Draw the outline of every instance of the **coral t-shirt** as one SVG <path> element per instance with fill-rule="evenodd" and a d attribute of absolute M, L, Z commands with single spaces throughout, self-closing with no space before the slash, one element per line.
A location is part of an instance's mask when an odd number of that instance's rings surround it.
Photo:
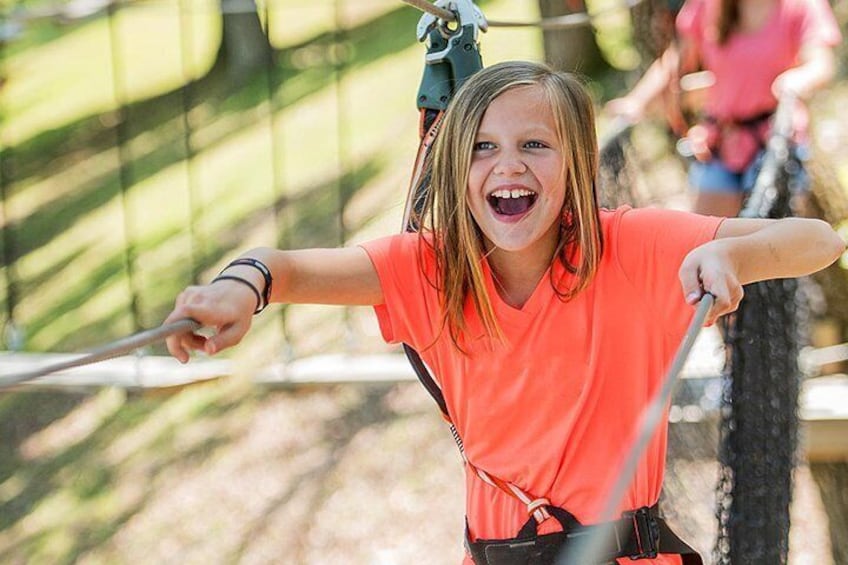
<path fill-rule="evenodd" d="M 676 18 L 677 31 L 682 37 L 691 39 L 698 47 L 703 67 L 715 73 L 716 83 L 711 88 L 706 110 L 708 114 L 721 121 L 742 120 L 752 118 L 775 109 L 777 102 L 771 90 L 771 86 L 776 77 L 784 71 L 800 64 L 801 46 L 837 46 L 841 41 L 841 34 L 828 0 L 777 0 L 772 12 L 760 29 L 752 32 L 732 32 L 725 45 L 718 44 L 714 23 L 718 18 L 721 0 L 687 0 Z M 806 112 L 800 111 L 795 128 L 802 132 L 806 124 Z"/>
<path fill-rule="evenodd" d="M 377 271 L 385 301 L 375 308 L 384 339 L 391 343 L 405 342 L 417 350 L 441 386 L 450 416 L 462 438 L 469 462 L 494 476 L 517 485 L 533 498 L 544 497 L 573 514 L 582 523 L 595 523 L 636 432 L 642 410 L 656 394 L 695 310 L 685 302 L 678 276 L 679 265 L 690 250 L 712 239 L 722 219 L 668 210 L 623 208 L 613 211 L 601 210 L 604 250 L 599 268 L 590 286 L 566 303 L 555 294 L 551 281 L 571 276 L 557 260 L 521 309 L 509 306 L 497 294 L 488 265 L 484 264 L 488 292 L 505 339 L 504 343 L 487 338 L 469 300 L 465 310 L 469 329 L 465 355 L 457 351 L 447 331 L 441 332 L 443 314 L 436 286 L 434 255 L 417 234 L 401 234 L 363 244 Z M 528 518 L 527 509 L 515 499 L 466 470 L 466 514 L 472 538 L 501 539 L 514 537 Z M 658 500 L 663 479 L 667 432 L 662 425 L 650 442 L 621 506 L 622 511 L 653 504 Z M 560 529 L 555 518 L 541 523 L 539 534 Z M 680 563 L 676 557 L 662 556 L 652 563 Z"/>

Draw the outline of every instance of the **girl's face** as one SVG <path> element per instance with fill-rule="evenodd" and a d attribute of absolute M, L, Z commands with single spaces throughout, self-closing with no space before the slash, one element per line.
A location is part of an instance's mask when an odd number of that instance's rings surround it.
<path fill-rule="evenodd" d="M 563 169 L 563 149 L 558 141 L 555 120 L 542 87 L 532 85 L 510 89 L 492 101 L 481 120 L 473 151 L 468 184 L 467 201 L 473 217 L 485 237 L 487 250 L 495 254 L 502 251 L 534 255 L 527 259 L 550 260 L 558 242 L 561 218 L 566 191 Z"/>

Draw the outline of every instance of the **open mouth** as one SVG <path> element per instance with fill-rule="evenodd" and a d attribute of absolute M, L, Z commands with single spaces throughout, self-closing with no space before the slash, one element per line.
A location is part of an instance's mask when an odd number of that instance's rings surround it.
<path fill-rule="evenodd" d="M 529 210 L 534 204 L 537 197 L 536 193 L 526 189 L 501 189 L 493 192 L 487 198 L 489 203 L 497 214 L 511 216 L 523 214 Z"/>

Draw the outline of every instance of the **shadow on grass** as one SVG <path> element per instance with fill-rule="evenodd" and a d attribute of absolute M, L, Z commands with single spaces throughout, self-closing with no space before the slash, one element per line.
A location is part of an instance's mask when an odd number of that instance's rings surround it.
<path fill-rule="evenodd" d="M 188 157 L 183 119 L 188 98 L 194 131 L 206 128 L 191 150 L 195 154 L 212 149 L 248 126 L 269 120 L 267 113 L 250 111 L 269 100 L 269 81 L 278 86 L 272 104 L 278 111 L 333 84 L 341 67 L 348 72 L 388 56 L 416 42 L 412 33 L 397 33 L 397 29 L 412 30 L 419 14 L 408 8 L 402 7 L 342 33 L 326 32 L 275 53 L 273 66 L 259 70 L 241 87 L 234 86 L 223 69 L 213 69 L 207 76 L 182 88 L 130 105 L 123 115 L 115 112 L 90 116 L 40 134 L 2 152 L 12 193 L 42 190 L 36 183 L 52 176 L 79 185 L 66 187 L 56 196 L 33 193 L 25 197 L 42 199 L 32 212 L 7 227 L 13 234 L 14 248 L 6 250 L 10 265 L 43 247 L 85 219 L 91 212 L 114 204 L 122 194 L 121 183 L 129 183 L 128 189 L 183 161 Z M 270 207 L 286 217 L 288 227 L 281 239 L 301 246 L 337 246 L 342 236 L 338 213 L 359 185 L 377 175 L 384 164 L 375 159 L 352 171 L 320 186 L 306 187 L 295 196 L 281 199 Z M 58 303 L 40 318 L 23 320 L 30 337 L 49 331 L 51 321 L 85 304 L 89 297 L 126 277 L 125 252 L 105 258 L 82 282 L 71 287 Z M 251 228 L 250 222 L 263 211 L 257 211 L 240 220 L 213 241 L 206 241 L 194 273 L 209 267 L 242 242 L 239 238 Z M 51 341 L 63 349 L 117 337 L 107 326 L 127 314 L 115 312 L 75 330 L 73 334 Z M 142 318 L 159 320 L 169 309 L 174 296 L 141 296 Z M 83 160 L 97 158 L 98 174 L 75 181 L 69 171 Z M 33 277 L 17 282 L 31 294 L 47 281 L 52 270 L 46 269 Z M 166 244 L 167 234 L 132 242 L 136 253 Z M 297 65 L 304 50 L 328 57 L 317 66 L 301 68 Z M 120 136 L 126 139 L 123 170 L 115 149 Z M 182 265 L 174 263 L 171 275 L 190 284 Z M 330 55 L 345 52 L 347 59 L 339 64 Z M 73 259 L 59 258 L 57 268 Z M 348 48 L 339 50 L 338 42 L 343 41 Z M 129 295 L 121 310 L 129 309 Z M 79 248 L 70 254 L 80 256 Z"/>
<path fill-rule="evenodd" d="M 145 508 L 146 504 L 156 493 L 156 479 L 164 471 L 174 465 L 200 466 L 218 450 L 236 439 L 239 431 L 223 427 L 188 444 L 178 435 L 187 422 L 193 425 L 215 420 L 241 402 L 241 396 L 219 389 L 199 396 L 175 418 L 172 413 L 167 424 L 158 424 L 157 419 L 169 398 L 134 397 L 127 400 L 82 440 L 53 454 L 25 462 L 18 454 L 22 441 L 68 413 L 78 405 L 82 397 L 59 393 L 24 393 L 7 396 L 0 405 L 0 427 L 4 436 L 0 482 L 15 473 L 23 485 L 15 495 L 0 502 L 0 531 L 10 528 L 58 493 L 76 501 L 71 512 L 79 512 L 80 516 L 61 516 L 44 526 L 31 528 L 0 556 L 0 560 L 20 558 L 29 555 L 47 539 L 73 522 L 73 542 L 56 562 L 74 562 L 82 555 L 109 540 L 130 519 Z M 112 461 L 105 455 L 114 444 L 146 425 L 153 425 L 155 433 L 123 458 Z M 140 481 L 146 486 L 135 489 L 136 494 L 113 500 L 118 486 L 127 480 Z M 32 413 L 20 414 L 20 410 L 33 407 L 37 396 L 49 415 L 48 419 Z M 143 458 L 143 476 L 127 479 L 126 473 L 139 472 L 131 460 Z M 99 511 L 98 500 L 101 496 L 110 498 L 107 512 Z M 7 431 L 16 422 L 14 442 L 6 443 Z"/>
<path fill-rule="evenodd" d="M 336 70 L 353 71 L 391 55 L 415 43 L 413 31 L 417 18 L 416 11 L 402 7 L 341 33 L 326 32 L 315 36 L 299 44 L 276 51 L 268 68 L 255 70 L 251 78 L 243 85 L 232 84 L 224 68 L 215 67 L 204 77 L 175 90 L 129 105 L 126 109 L 124 131 L 129 141 L 152 131 L 174 129 L 181 133 L 187 91 L 190 112 L 200 109 L 204 118 L 193 120 L 194 129 L 200 129 L 206 124 L 228 114 L 242 114 L 226 132 L 230 134 L 263 117 L 246 112 L 269 100 L 269 72 L 273 83 L 280 86 L 274 101 L 275 107 L 284 108 L 333 84 L 337 78 Z M 68 164 L 77 163 L 86 156 L 111 149 L 119 136 L 120 115 L 111 112 L 88 116 L 49 131 L 42 132 L 8 150 L 14 181 L 35 181 L 54 175 Z M 315 66 L 303 67 L 297 63 L 298 55 L 307 49 L 324 55 Z M 157 135 L 157 145 L 183 144 L 183 137 L 169 139 L 160 131 Z M 156 170 L 185 159 L 181 151 L 170 151 L 172 159 L 161 163 Z M 330 54 L 339 52 L 347 53 L 346 60 L 336 62 Z M 346 49 L 337 49 L 340 40 L 344 42 Z M 195 148 L 199 151 L 209 148 L 209 144 Z M 51 160 L 51 166 L 44 167 L 45 160 Z M 398 34 L 399 29 L 411 32 Z M 135 176 L 137 182 L 145 176 Z"/>
<path fill-rule="evenodd" d="M 198 270 L 209 269 L 241 246 L 249 234 L 264 217 L 271 217 L 276 212 L 288 218 L 284 236 L 293 247 L 332 247 L 340 245 L 341 229 L 338 220 L 338 211 L 355 193 L 359 187 L 374 179 L 385 166 L 385 155 L 377 154 L 366 160 L 361 165 L 338 177 L 316 185 L 305 186 L 267 206 L 251 211 L 205 242 L 205 255 L 199 258 Z M 101 260 L 98 266 L 88 272 L 85 277 L 67 285 L 61 297 L 40 315 L 26 321 L 26 330 L 30 338 L 38 338 L 42 332 L 56 332 L 55 320 L 69 312 L 82 307 L 93 296 L 116 284 L 127 285 L 124 252 L 118 252 Z M 116 304 L 114 309 L 94 320 L 76 326 L 64 336 L 57 336 L 56 347 L 69 351 L 86 348 L 117 338 L 131 326 L 128 285 L 125 304 Z M 191 266 L 188 261 L 178 260 L 164 268 L 170 282 L 162 287 L 172 289 L 170 293 L 141 291 L 139 298 L 143 325 L 158 325 L 170 310 L 177 293 L 191 282 Z M 145 251 L 164 245 L 176 234 L 172 231 L 164 231 L 138 245 L 139 251 Z M 371 210 L 360 223 L 346 226 L 349 231 L 357 230 L 382 210 Z"/>

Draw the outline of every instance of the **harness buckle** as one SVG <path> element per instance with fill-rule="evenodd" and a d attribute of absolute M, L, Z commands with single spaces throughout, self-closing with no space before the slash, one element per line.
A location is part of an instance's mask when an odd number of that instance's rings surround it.
<path fill-rule="evenodd" d="M 646 506 L 633 511 L 630 515 L 632 522 L 636 545 L 637 553 L 628 556 L 631 560 L 648 559 L 656 558 L 658 554 L 660 533 L 659 527 L 651 513 L 651 509 Z"/>

